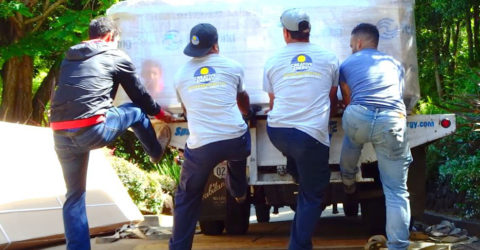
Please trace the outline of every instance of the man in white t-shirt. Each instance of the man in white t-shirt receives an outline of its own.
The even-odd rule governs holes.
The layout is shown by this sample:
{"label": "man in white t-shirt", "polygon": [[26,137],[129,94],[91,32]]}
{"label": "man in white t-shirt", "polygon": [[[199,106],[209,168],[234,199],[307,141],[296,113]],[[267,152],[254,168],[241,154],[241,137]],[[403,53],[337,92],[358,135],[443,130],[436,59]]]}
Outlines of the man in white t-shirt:
{"label": "man in white t-shirt", "polygon": [[240,203],[245,202],[247,189],[246,168],[246,159],[250,153],[251,142],[248,127],[242,116],[249,114],[249,96],[245,90],[243,69],[240,64],[219,54],[218,37],[216,28],[210,24],[202,23],[193,27],[190,34],[190,41],[183,53],[193,58],[177,71],[174,82],[178,98],[184,108],[190,134],[187,140],[184,155],[185,159],[182,168],[179,186],[175,196],[174,221],[173,232],[169,244],[170,249],[191,249],[196,224],[199,216],[203,190],[212,169],[221,162],[227,160],[226,186],[231,195]]}
{"label": "man in white t-shirt", "polygon": [[322,211],[322,200],[326,186],[329,182],[330,174],[328,161],[329,157],[329,143],[328,126],[330,113],[331,101],[335,101],[338,84],[338,78],[339,64],[336,55],[313,44],[309,43],[310,23],[308,15],[300,9],[289,9],[284,12],[281,17],[284,38],[287,45],[281,49],[272,57],[266,63],[264,71],[264,90],[270,95],[270,110],[268,114],[267,127],[268,135],[274,146],[282,152],[287,158],[287,170],[299,185],[295,218],[292,224],[289,249],[312,249],[311,237],[318,219]]}

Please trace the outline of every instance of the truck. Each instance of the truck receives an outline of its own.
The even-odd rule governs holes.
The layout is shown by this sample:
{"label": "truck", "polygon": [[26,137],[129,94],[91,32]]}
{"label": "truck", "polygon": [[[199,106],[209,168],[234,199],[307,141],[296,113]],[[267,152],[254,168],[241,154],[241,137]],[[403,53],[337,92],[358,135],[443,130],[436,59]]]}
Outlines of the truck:
{"label": "truck", "polygon": [[[268,107],[268,95],[262,89],[263,66],[266,60],[278,49],[285,45],[279,18],[284,9],[295,8],[305,9],[310,16],[312,29],[310,41],[336,53],[341,62],[351,54],[349,46],[350,32],[359,23],[365,22],[375,24],[380,32],[379,50],[391,55],[401,62],[405,69],[404,101],[407,108],[407,133],[414,160],[409,169],[408,187],[410,194],[412,219],[420,217],[425,209],[426,148],[429,143],[455,132],[455,114],[417,115],[413,111],[420,97],[414,21],[414,0],[346,0],[338,1],[242,0],[193,0],[189,1],[159,0],[126,0],[113,5],[107,12],[117,23],[121,31],[119,47],[127,53],[140,71],[147,67],[145,62],[155,61],[161,72],[161,79],[157,79],[163,90],[155,96],[160,104],[174,114],[183,113],[177,100],[173,84],[173,78],[177,69],[190,59],[182,53],[189,40],[190,28],[201,22],[211,23],[218,28],[220,53],[238,61],[244,66],[246,88],[252,103],[261,107],[249,124],[252,142],[252,150],[247,162],[249,203],[237,204],[225,189],[224,178],[227,166],[223,163],[215,167],[205,188],[200,226],[203,233],[213,235],[222,233],[224,229],[231,234],[245,234],[248,229],[251,206],[253,204],[258,222],[269,222],[271,209],[277,213],[279,208],[285,206],[295,209],[297,186],[290,175],[286,173],[286,159],[271,143],[266,132],[266,111]],[[342,140],[344,135],[340,114],[329,121],[329,130],[331,143],[329,161],[331,172],[330,184],[326,190],[323,206],[342,204],[345,216],[361,216],[371,233],[383,232],[385,225],[385,203],[374,150],[371,144],[365,144],[359,163],[360,171],[357,176],[357,191],[355,199],[348,199],[344,196],[339,167]],[[186,121],[179,121],[169,125],[172,132],[171,146],[182,151],[189,133]],[[116,101],[126,102],[126,95],[120,91]]]}

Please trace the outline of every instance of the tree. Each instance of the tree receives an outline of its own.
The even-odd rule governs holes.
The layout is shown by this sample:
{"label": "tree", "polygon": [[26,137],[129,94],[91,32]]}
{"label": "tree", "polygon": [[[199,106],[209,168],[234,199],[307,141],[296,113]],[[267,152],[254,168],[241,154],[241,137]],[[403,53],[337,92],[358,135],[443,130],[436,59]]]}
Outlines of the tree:
{"label": "tree", "polygon": [[[420,78],[423,95],[427,95],[436,99],[453,98],[453,94],[455,87],[455,80],[458,66],[467,67],[476,67],[480,66],[480,41],[479,33],[480,27],[479,18],[480,0],[417,0],[415,12],[416,18],[418,49],[418,55],[420,67]],[[462,41],[467,41],[466,45]],[[432,93],[437,93],[433,97]]]}
{"label": "tree", "polygon": [[[0,107],[0,119],[7,121],[34,124],[41,124],[44,117],[44,112],[52,92],[61,59],[65,50],[70,46],[86,38],[86,33],[90,19],[101,14],[117,0],[84,0],[80,1],[68,0],[26,0],[18,1],[0,0],[0,34],[5,34],[0,37],[0,67],[3,86],[2,97],[2,103]],[[43,69],[49,72],[36,92],[33,93],[32,79]]]}

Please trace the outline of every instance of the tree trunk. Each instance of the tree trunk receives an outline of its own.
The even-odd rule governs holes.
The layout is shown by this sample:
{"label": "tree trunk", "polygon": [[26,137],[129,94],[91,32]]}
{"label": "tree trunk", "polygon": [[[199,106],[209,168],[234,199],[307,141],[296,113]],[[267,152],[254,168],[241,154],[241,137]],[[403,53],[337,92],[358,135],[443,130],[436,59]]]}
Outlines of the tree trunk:
{"label": "tree trunk", "polygon": [[439,71],[440,63],[440,55],[439,48],[434,48],[433,52],[434,54],[435,75],[435,79],[437,91],[437,93],[441,101],[443,98],[443,78]]}
{"label": "tree trunk", "polygon": [[458,42],[460,30],[460,26],[461,22],[459,19],[456,23],[455,28],[454,34],[452,40],[453,44],[452,51],[452,60],[450,61],[449,68],[449,75],[453,76],[455,72],[456,61],[458,49]]}
{"label": "tree trunk", "polygon": [[2,72],[3,82],[2,104],[0,108],[0,118],[5,121],[12,122],[29,123],[32,111],[32,103],[31,105],[32,95],[33,63],[32,57],[27,56],[20,57],[14,57],[5,62]]}
{"label": "tree trunk", "polygon": [[475,59],[474,55],[473,40],[473,34],[471,22],[471,12],[469,7],[466,12],[466,20],[465,18],[466,24],[467,36],[469,56],[469,63],[472,67],[473,66]]}
{"label": "tree trunk", "polygon": [[59,66],[56,61],[52,67],[51,67],[47,76],[43,80],[33,99],[32,104],[33,108],[32,117],[32,121],[38,125],[46,124],[49,122],[45,118],[45,113],[46,107],[50,100],[59,74]]}
{"label": "tree trunk", "polygon": [[444,43],[443,42],[442,55],[447,62],[450,56],[449,51],[450,47],[451,33],[450,27],[452,26],[449,24],[445,24],[445,29],[446,31]]}
{"label": "tree trunk", "polygon": [[479,27],[480,17],[480,9],[479,1],[478,0],[473,2],[475,2],[475,3],[473,7],[473,19],[474,21],[473,34],[475,49],[475,59],[477,63],[477,66],[480,62],[479,63],[480,58],[480,43],[479,39],[480,39],[479,35],[480,25]]}

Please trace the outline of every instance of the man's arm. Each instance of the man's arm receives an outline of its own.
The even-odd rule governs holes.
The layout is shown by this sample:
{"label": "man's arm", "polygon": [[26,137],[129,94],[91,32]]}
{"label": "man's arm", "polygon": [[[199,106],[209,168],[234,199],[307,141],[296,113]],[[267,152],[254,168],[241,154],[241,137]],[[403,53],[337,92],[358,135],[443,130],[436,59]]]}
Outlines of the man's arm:
{"label": "man's arm", "polygon": [[342,95],[343,102],[345,106],[345,107],[349,105],[351,101],[351,91],[347,84],[347,83],[342,81],[340,84]]}
{"label": "man's arm", "polygon": [[269,97],[269,110],[270,112],[273,108],[275,96],[273,93],[268,93]]}
{"label": "man's arm", "polygon": [[237,104],[242,115],[247,116],[249,112],[250,108],[250,104],[249,97],[248,93],[246,91],[242,91],[237,93]]}
{"label": "man's arm", "polygon": [[334,116],[337,114],[337,110],[338,98],[337,96],[338,86],[332,86],[329,94],[330,100],[330,117]]}

